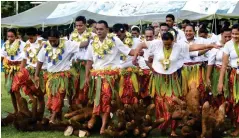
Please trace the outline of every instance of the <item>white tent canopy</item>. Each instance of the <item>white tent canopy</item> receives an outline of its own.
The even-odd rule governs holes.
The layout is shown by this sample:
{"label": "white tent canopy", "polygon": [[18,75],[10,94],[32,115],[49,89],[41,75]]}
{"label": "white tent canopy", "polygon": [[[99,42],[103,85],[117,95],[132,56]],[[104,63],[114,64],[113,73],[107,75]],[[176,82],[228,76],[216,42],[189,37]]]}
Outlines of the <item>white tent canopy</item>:
{"label": "white tent canopy", "polygon": [[54,1],[46,2],[38,6],[17,15],[5,18],[2,18],[2,27],[23,27],[36,26],[36,27],[60,25],[68,24],[72,23],[77,16],[82,15],[88,19],[90,18],[96,20],[105,20],[111,25],[120,22],[131,24],[135,24],[141,21],[154,21],[165,22],[165,16],[169,13],[173,13],[178,20],[187,19],[191,20],[208,19],[215,17],[221,18],[226,17],[239,17],[239,1],[197,1],[193,0],[185,1],[170,1],[148,0],[127,0],[129,1],[121,0],[79,0],[74,2],[62,2]]}

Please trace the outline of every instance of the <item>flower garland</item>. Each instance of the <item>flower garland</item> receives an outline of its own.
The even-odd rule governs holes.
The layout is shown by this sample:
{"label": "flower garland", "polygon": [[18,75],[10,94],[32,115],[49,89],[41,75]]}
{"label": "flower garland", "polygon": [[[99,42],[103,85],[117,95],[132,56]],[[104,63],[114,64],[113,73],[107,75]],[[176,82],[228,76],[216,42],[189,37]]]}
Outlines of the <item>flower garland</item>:
{"label": "flower garland", "polygon": [[171,48],[167,50],[164,46],[163,48],[164,58],[161,62],[163,66],[164,70],[168,70],[170,66],[170,60],[169,59],[172,52],[172,48]]}
{"label": "flower garland", "polygon": [[92,36],[91,31],[92,33],[91,29],[86,29],[86,32],[83,33],[81,38],[79,38],[79,34],[77,30],[78,29],[75,29],[72,34],[72,40],[77,42],[81,42],[88,41],[88,39]]}
{"label": "flower garland", "polygon": [[26,52],[28,60],[29,58],[30,60],[30,62],[34,64],[37,62],[37,55],[39,52],[42,46],[42,40],[38,40],[38,43],[39,47],[37,48],[31,49],[30,47],[30,43],[27,43],[24,49],[25,53]]}
{"label": "flower garland", "polygon": [[234,48],[238,57],[237,60],[237,68],[236,73],[239,74],[239,45],[235,43],[234,44]]}
{"label": "flower garland", "polygon": [[65,39],[60,39],[60,43],[58,47],[57,47],[55,52],[53,52],[53,48],[49,42],[48,40],[44,47],[46,50],[46,54],[44,55],[48,57],[48,63],[51,62],[52,62],[54,66],[59,60],[62,60],[62,54],[64,53],[65,43]]}
{"label": "flower garland", "polygon": [[21,42],[19,40],[15,40],[12,45],[12,46],[11,48],[10,43],[8,39],[5,44],[5,49],[7,53],[7,55],[11,57],[11,60],[14,60],[14,56],[18,55],[18,51],[20,51],[20,46]]}
{"label": "flower garland", "polygon": [[[133,46],[133,38],[131,34],[132,33],[126,32],[126,37],[123,41],[124,44],[130,48]],[[122,63],[126,60],[126,56],[124,54],[120,54],[120,62]]]}
{"label": "flower garland", "polygon": [[103,59],[105,55],[112,53],[112,51],[111,51],[114,46],[115,46],[114,41],[115,41],[113,37],[115,35],[111,34],[108,34],[107,36],[101,44],[98,36],[95,36],[93,39],[92,45],[94,53],[99,59]]}

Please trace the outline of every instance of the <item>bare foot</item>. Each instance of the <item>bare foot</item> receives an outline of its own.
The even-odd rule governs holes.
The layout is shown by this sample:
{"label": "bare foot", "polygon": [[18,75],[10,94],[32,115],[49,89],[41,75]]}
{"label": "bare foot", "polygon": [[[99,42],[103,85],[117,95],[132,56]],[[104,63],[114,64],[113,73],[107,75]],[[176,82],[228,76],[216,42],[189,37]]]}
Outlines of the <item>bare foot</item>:
{"label": "bare foot", "polygon": [[239,135],[239,129],[236,129],[235,131],[231,133],[231,136],[235,137]]}
{"label": "bare foot", "polygon": [[173,137],[177,137],[178,136],[175,131],[172,131],[170,135]]}
{"label": "bare foot", "polygon": [[105,128],[101,127],[100,132],[100,133],[102,136],[105,132]]}
{"label": "bare foot", "polygon": [[96,121],[96,119],[97,118],[93,117],[88,121],[88,128],[91,129],[92,129]]}

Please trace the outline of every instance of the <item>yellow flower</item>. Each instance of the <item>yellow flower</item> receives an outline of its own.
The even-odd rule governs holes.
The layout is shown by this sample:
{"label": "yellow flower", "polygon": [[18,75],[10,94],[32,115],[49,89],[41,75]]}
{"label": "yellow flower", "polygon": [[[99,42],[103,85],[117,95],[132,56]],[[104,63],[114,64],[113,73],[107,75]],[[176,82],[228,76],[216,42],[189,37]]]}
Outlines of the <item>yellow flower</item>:
{"label": "yellow flower", "polygon": [[30,53],[29,55],[32,59],[35,55],[34,53]]}
{"label": "yellow flower", "polygon": [[46,48],[46,50],[51,50],[52,48],[49,44]]}
{"label": "yellow flower", "polygon": [[56,54],[60,54],[62,50],[61,49],[57,49],[56,52]]}
{"label": "yellow flower", "polygon": [[102,45],[103,49],[109,49],[109,46],[106,44],[104,44]]}
{"label": "yellow flower", "polygon": [[51,51],[50,53],[49,51],[48,56],[51,57],[53,53]]}
{"label": "yellow flower", "polygon": [[111,45],[112,44],[112,40],[108,39],[107,38],[106,43],[107,45]]}
{"label": "yellow flower", "polygon": [[57,57],[57,55],[55,53],[52,57],[52,59],[56,59]]}
{"label": "yellow flower", "polygon": [[103,49],[99,49],[99,55],[103,55],[104,54],[104,50]]}
{"label": "yellow flower", "polygon": [[126,33],[126,37],[132,37],[131,33],[127,32]]}
{"label": "yellow flower", "polygon": [[126,38],[125,41],[126,44],[128,44],[132,41],[131,40],[130,38]]}

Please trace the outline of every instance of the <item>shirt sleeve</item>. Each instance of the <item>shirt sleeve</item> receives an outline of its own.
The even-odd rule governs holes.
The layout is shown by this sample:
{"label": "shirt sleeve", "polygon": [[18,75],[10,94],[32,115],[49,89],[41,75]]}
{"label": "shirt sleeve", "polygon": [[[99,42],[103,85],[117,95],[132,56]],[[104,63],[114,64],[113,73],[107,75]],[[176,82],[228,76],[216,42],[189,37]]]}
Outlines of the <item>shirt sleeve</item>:
{"label": "shirt sleeve", "polygon": [[188,55],[190,55],[189,49],[190,45],[188,43],[180,41],[182,42],[178,43],[181,48],[180,56],[183,58],[187,58]]}
{"label": "shirt sleeve", "polygon": [[213,49],[208,52],[209,53],[208,56],[208,65],[214,65],[215,63],[216,57],[216,53],[217,53],[216,49]]}
{"label": "shirt sleeve", "polygon": [[45,54],[46,52],[44,47],[42,47],[39,52],[37,56],[38,61],[43,63],[43,61],[44,63],[46,59]]}
{"label": "shirt sleeve", "polygon": [[119,51],[125,55],[126,56],[128,56],[131,50],[130,48],[124,45],[122,41],[118,38],[114,37],[116,46],[119,50]]}
{"label": "shirt sleeve", "polygon": [[194,51],[189,53],[190,55],[190,57],[197,57],[199,52],[200,51]]}
{"label": "shirt sleeve", "polygon": [[88,47],[88,48],[86,52],[85,58],[86,60],[90,60],[93,61],[93,54],[92,47],[91,43]]}
{"label": "shirt sleeve", "polygon": [[1,49],[1,57],[6,57],[7,55],[7,53],[5,49],[5,43],[4,43]]}
{"label": "shirt sleeve", "polygon": [[73,41],[66,41],[66,48],[69,53],[75,53],[79,52],[80,47],[80,43]]}
{"label": "shirt sleeve", "polygon": [[230,43],[229,42],[231,41],[227,42],[223,48],[223,52],[227,55],[231,54],[230,53],[230,48],[229,50]]}

